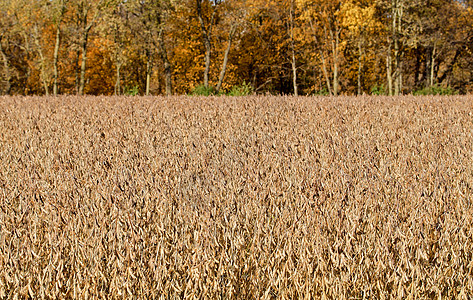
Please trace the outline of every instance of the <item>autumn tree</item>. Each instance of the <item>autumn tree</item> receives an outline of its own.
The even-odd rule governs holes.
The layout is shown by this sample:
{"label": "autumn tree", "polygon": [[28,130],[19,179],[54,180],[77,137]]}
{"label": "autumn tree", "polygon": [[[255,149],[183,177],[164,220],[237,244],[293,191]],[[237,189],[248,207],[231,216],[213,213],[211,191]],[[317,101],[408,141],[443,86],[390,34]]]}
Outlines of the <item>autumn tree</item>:
{"label": "autumn tree", "polygon": [[296,24],[295,26],[296,12],[296,5],[295,0],[291,0],[289,4],[289,14],[288,33],[290,41],[291,55],[291,63],[293,79],[293,83],[294,95],[298,96],[297,72],[296,53],[295,30]]}
{"label": "autumn tree", "polygon": [[235,44],[239,44],[240,33],[244,31],[248,12],[247,1],[240,0],[216,1],[202,1],[198,3],[194,0],[190,0],[178,6],[172,26],[174,29],[172,34],[175,42],[174,60],[176,65],[175,74],[179,82],[182,77],[189,82],[189,89],[184,85],[179,84],[178,91],[189,91],[200,85],[213,92],[218,93],[225,88],[225,80],[228,80],[228,67],[233,67],[235,62],[231,60],[232,52],[237,48]]}
{"label": "autumn tree", "polygon": [[216,94],[221,90],[227,69],[228,62],[229,56],[231,50],[232,44],[238,30],[246,26],[246,19],[248,15],[247,0],[226,0],[225,3],[225,7],[222,18],[223,18],[224,27],[229,28],[225,31],[228,31],[227,45],[224,52],[223,62],[222,63],[218,81],[216,88]]}
{"label": "autumn tree", "polygon": [[355,52],[357,62],[356,71],[356,92],[358,95],[362,94],[364,87],[363,85],[365,76],[368,75],[364,70],[367,48],[374,44],[381,25],[376,18],[376,2],[373,0],[349,0],[344,2],[341,8],[342,25],[346,30],[346,36],[348,51],[346,51],[346,57],[349,51]]}
{"label": "autumn tree", "polygon": [[472,53],[473,43],[473,12],[470,1],[440,0],[431,0],[429,4],[433,7],[438,14],[424,18],[425,23],[425,29],[419,36],[425,49],[426,65],[424,69],[425,86],[430,86],[438,84],[445,86],[452,86],[463,93],[471,91],[471,84],[473,64],[473,57]]}
{"label": "autumn tree", "polygon": [[102,30],[103,38],[112,41],[113,47],[110,52],[113,53],[113,57],[115,68],[115,74],[114,95],[120,95],[122,92],[122,87],[121,74],[122,68],[126,61],[126,47],[130,47],[129,42],[127,44],[128,38],[131,34],[127,27],[125,25],[124,19],[126,12],[122,3],[115,6],[111,12],[111,13],[104,16],[103,28]]}
{"label": "autumn tree", "polygon": [[163,65],[165,82],[165,91],[166,95],[172,95],[172,63],[170,58],[170,54],[168,38],[169,30],[169,21],[176,5],[175,1],[169,0],[150,1],[127,1],[124,5],[125,10],[124,21],[126,25],[134,35],[134,42],[143,49],[146,59],[146,76],[145,93],[147,96],[150,92],[150,81],[152,76],[154,63],[158,56]]}
{"label": "autumn tree", "polygon": [[[25,56],[25,64],[27,74],[27,78],[35,87],[31,90],[37,94],[41,88],[44,94],[49,95],[49,84],[50,74],[48,65],[49,61],[47,55],[47,39],[45,34],[49,24],[47,20],[43,17],[48,11],[48,4],[44,1],[33,1],[18,0],[10,2],[10,11],[15,12],[12,14],[14,21],[14,31],[22,38],[18,46],[22,49]],[[40,83],[40,88],[36,87],[36,82]],[[38,78],[34,77],[38,74]]]}
{"label": "autumn tree", "polygon": [[55,38],[55,42],[53,56],[53,94],[57,95],[59,91],[58,86],[59,71],[58,70],[59,56],[59,52],[61,43],[62,35],[62,31],[61,27],[67,7],[69,0],[55,0],[51,2],[53,6],[52,11],[54,26],[56,27]]}
{"label": "autumn tree", "polygon": [[304,14],[303,15],[312,33],[312,37],[320,53],[321,64],[327,87],[328,92],[334,95],[338,95],[340,88],[340,82],[339,73],[341,61],[340,55],[342,48],[341,38],[343,27],[341,23],[341,16],[340,12],[342,7],[342,1],[308,0],[297,0]]}
{"label": "autumn tree", "polygon": [[360,94],[368,92],[390,94],[415,93],[434,88],[452,88],[463,94],[473,90],[473,11],[471,1],[445,0],[252,0],[157,0],[36,0],[0,0],[0,93],[5,94],[51,94],[68,93],[117,94],[128,93],[157,94],[188,93],[201,84],[213,92],[222,93],[229,91],[232,85],[250,84],[257,93],[294,94]]}
{"label": "autumn tree", "polygon": [[5,33],[1,32],[3,33],[0,33],[0,53],[2,60],[3,64],[2,75],[2,80],[4,84],[4,88],[3,89],[5,94],[10,94],[11,88],[11,71],[9,59],[7,55],[6,50],[5,48],[8,47],[8,39]]}
{"label": "autumn tree", "polygon": [[25,26],[31,25],[31,36],[39,59],[40,75],[41,81],[44,89],[45,95],[49,95],[50,91],[49,88],[51,77],[52,77],[50,65],[50,60],[47,54],[48,48],[48,44],[45,39],[46,35],[42,31],[48,28],[49,23],[42,23],[46,21],[44,21],[43,15],[50,15],[50,3],[43,1],[32,1],[27,4],[30,8],[29,12],[26,16],[29,20],[29,22],[25,22]]}
{"label": "autumn tree", "polygon": [[73,8],[75,17],[74,19],[76,27],[75,30],[75,37],[77,45],[78,45],[76,59],[77,64],[76,75],[76,90],[79,95],[83,95],[84,93],[88,45],[91,31],[101,20],[104,14],[110,6],[114,4],[114,0],[71,0],[71,5]]}
{"label": "autumn tree", "polygon": [[299,93],[298,71],[303,64],[300,60],[300,53],[303,49],[299,49],[299,10],[296,2],[291,0],[280,1],[262,0],[249,2],[246,14],[244,33],[240,37],[239,46],[235,50],[235,54],[238,58],[237,64],[239,77],[246,82],[251,82],[256,92],[289,93]]}
{"label": "autumn tree", "polygon": [[211,61],[212,43],[214,24],[219,6],[222,2],[222,0],[195,0],[195,13],[200,25],[203,43],[205,48],[205,56],[204,81],[204,85],[207,89],[209,86],[209,74]]}
{"label": "autumn tree", "polygon": [[380,13],[382,21],[385,25],[386,35],[386,68],[388,91],[388,95],[399,95],[403,89],[403,59],[406,52],[411,43],[412,32],[416,30],[415,23],[414,12],[421,7],[421,0],[408,1],[406,0],[380,0],[377,7]]}
{"label": "autumn tree", "polygon": [[14,33],[14,21],[12,17],[12,12],[10,11],[6,0],[1,0],[0,3],[0,57],[2,61],[1,68],[0,67],[1,72],[2,92],[7,95],[11,93],[12,79],[12,75],[13,71],[11,65],[11,56],[8,52],[10,45],[10,41],[11,37]]}

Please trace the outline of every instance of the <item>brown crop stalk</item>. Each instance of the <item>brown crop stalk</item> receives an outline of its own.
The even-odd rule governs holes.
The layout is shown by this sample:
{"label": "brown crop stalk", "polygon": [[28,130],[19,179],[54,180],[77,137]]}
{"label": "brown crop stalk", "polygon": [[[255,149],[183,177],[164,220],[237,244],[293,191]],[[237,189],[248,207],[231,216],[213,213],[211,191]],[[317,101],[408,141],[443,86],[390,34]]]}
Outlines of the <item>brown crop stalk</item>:
{"label": "brown crop stalk", "polygon": [[65,97],[2,97],[0,104],[0,298],[101,298],[298,299],[469,298],[473,293],[473,209],[472,202],[473,176],[473,109],[471,96],[437,97],[341,97],[337,98],[252,96],[239,98],[223,97],[205,98],[189,97],[151,98]]}

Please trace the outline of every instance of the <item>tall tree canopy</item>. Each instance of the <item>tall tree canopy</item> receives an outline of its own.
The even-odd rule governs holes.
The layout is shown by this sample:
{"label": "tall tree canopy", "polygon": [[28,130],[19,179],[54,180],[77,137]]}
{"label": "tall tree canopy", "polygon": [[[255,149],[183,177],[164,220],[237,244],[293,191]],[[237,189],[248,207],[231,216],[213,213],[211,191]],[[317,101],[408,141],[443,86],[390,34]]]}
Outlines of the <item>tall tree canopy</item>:
{"label": "tall tree canopy", "polygon": [[142,0],[40,0],[36,1],[16,0],[0,0],[0,94],[162,94],[166,95],[190,93],[199,86],[218,92],[227,92],[235,86],[250,85],[257,93],[292,94],[357,94],[370,93],[396,95],[431,89],[448,89],[461,93],[473,92],[473,1],[445,0],[252,0]]}

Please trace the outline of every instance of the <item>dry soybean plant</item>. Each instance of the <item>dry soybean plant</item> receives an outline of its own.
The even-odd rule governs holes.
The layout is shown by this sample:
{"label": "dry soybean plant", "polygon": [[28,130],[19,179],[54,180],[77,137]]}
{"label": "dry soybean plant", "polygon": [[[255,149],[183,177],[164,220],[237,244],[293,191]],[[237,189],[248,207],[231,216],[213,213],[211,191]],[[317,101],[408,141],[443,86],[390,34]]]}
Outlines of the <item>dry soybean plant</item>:
{"label": "dry soybean plant", "polygon": [[473,98],[466,96],[442,97],[262,97],[74,97],[2,97],[0,104],[0,298],[75,299],[95,298],[172,299],[339,299],[470,298],[473,294]]}

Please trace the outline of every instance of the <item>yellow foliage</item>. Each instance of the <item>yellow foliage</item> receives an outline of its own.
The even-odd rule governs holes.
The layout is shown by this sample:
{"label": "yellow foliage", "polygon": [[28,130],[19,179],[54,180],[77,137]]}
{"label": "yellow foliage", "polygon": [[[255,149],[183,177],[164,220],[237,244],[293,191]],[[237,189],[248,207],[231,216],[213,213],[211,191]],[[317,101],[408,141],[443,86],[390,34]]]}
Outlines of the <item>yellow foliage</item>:
{"label": "yellow foliage", "polygon": [[363,8],[356,4],[354,0],[348,0],[350,1],[345,1],[341,7],[341,17],[342,25],[347,28],[351,35],[357,36],[365,32],[372,32],[379,26],[379,22],[375,19],[375,15],[376,9],[374,0],[369,6]]}

